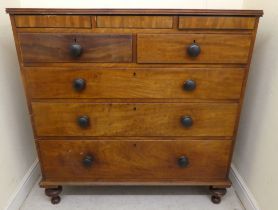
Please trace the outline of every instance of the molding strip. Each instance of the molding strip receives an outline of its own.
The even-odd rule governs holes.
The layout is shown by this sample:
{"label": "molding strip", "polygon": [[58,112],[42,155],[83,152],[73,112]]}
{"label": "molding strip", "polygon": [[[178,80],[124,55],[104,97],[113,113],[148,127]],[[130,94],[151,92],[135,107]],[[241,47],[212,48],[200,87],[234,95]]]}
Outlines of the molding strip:
{"label": "molding strip", "polygon": [[231,167],[230,175],[229,176],[232,183],[233,187],[242,203],[246,210],[261,210],[259,207],[257,202],[252,193],[249,189],[246,183],[239,173],[234,164],[232,164]]}
{"label": "molding strip", "polygon": [[37,181],[41,173],[38,159],[36,159],[33,163],[30,168],[22,179],[18,186],[14,192],[10,197],[7,204],[6,208],[3,209],[5,210],[19,210],[26,198],[30,192],[34,185]]}

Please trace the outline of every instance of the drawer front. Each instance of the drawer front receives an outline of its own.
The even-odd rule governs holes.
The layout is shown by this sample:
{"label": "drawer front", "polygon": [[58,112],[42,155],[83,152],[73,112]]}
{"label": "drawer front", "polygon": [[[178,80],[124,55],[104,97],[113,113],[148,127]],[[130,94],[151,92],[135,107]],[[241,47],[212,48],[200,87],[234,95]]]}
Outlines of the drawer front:
{"label": "drawer front", "polygon": [[225,178],[227,174],[227,170],[232,141],[224,140],[200,141],[176,141],[172,140],[154,141],[132,141],[128,140],[120,141],[113,141],[105,140],[101,141],[79,140],[56,140],[42,141],[38,141],[38,146],[45,179],[55,181],[63,180],[64,181],[155,181],[171,179],[172,181],[177,180],[187,180],[191,178],[199,179],[204,178]]}
{"label": "drawer front", "polygon": [[97,16],[97,27],[100,28],[155,28],[168,29],[173,27],[173,17],[171,16],[135,16],[137,15],[132,16],[126,15],[128,16],[121,16],[115,15],[111,16],[107,16],[103,15],[105,16]]}
{"label": "drawer front", "polygon": [[179,19],[179,26],[178,24],[179,29],[254,29],[255,27],[256,18],[254,17],[229,17],[209,16],[211,17],[205,16],[180,16]]}
{"label": "drawer front", "polygon": [[241,69],[173,69],[131,69],[127,70],[105,69],[82,70],[74,68],[27,68],[25,72],[28,84],[29,92],[32,98],[124,98],[177,98],[200,99],[239,99],[245,70]]}
{"label": "drawer front", "polygon": [[[137,61],[140,63],[236,63],[243,64],[248,62],[248,60],[252,36],[248,34],[243,35],[233,34],[168,34],[170,35],[162,34],[161,35],[155,34],[139,34],[137,40]],[[199,55],[195,50],[200,51]]]}
{"label": "drawer front", "polygon": [[124,35],[116,34],[112,35],[106,34],[70,34],[48,33],[19,33],[18,37],[19,37],[23,62],[109,62],[132,62],[132,35]]}
{"label": "drawer front", "polygon": [[69,15],[16,15],[15,18],[15,23],[16,27],[22,27],[41,28],[45,27],[47,28],[51,27],[52,28],[91,28],[92,26],[91,21],[91,17],[89,16]]}
{"label": "drawer front", "polygon": [[233,136],[235,122],[238,106],[236,103],[181,103],[130,103],[126,104],[122,103],[112,103],[108,104],[98,103],[50,103],[32,102],[33,116],[37,136]]}

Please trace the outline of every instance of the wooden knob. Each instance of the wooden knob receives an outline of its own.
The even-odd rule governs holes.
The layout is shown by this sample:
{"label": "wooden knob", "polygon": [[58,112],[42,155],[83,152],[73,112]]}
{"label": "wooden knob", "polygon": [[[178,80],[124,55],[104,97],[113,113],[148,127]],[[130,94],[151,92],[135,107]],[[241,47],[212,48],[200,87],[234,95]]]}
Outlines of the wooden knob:
{"label": "wooden knob", "polygon": [[73,88],[77,91],[79,92],[85,89],[86,87],[86,81],[84,79],[80,78],[76,79],[73,81]]}
{"label": "wooden knob", "polygon": [[91,167],[93,163],[94,159],[93,156],[89,155],[87,155],[83,158],[83,162],[82,160],[84,166],[87,167]]}
{"label": "wooden knob", "polygon": [[189,165],[189,161],[188,157],[184,156],[182,156],[178,158],[178,165],[183,168],[187,167]]}
{"label": "wooden knob", "polygon": [[77,118],[77,123],[80,127],[85,128],[87,128],[89,126],[90,122],[89,117],[87,116],[81,116]]}
{"label": "wooden knob", "polygon": [[70,47],[70,54],[73,55],[71,56],[76,58],[79,57],[82,53],[82,49],[81,45],[80,45],[76,43],[74,45],[73,43]]}
{"label": "wooden knob", "polygon": [[189,56],[193,57],[197,57],[201,52],[201,49],[199,45],[195,43],[192,43],[192,44],[188,46],[187,51],[189,55]]}
{"label": "wooden knob", "polygon": [[193,125],[193,121],[191,117],[189,116],[182,116],[181,118],[181,122],[184,127],[191,127]]}
{"label": "wooden knob", "polygon": [[193,91],[196,87],[196,82],[193,80],[186,80],[183,85],[183,89],[186,91]]}

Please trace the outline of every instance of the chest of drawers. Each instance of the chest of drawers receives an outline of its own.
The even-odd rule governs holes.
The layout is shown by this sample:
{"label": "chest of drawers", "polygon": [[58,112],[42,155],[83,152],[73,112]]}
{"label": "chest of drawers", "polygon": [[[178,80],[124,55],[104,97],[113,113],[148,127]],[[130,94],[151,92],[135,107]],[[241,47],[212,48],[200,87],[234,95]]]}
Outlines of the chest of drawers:
{"label": "chest of drawers", "polygon": [[247,10],[131,10],[53,9],[12,9],[6,9],[10,15],[20,66],[28,103],[42,174],[41,186],[54,204],[60,201],[59,195],[64,185],[197,185],[210,186],[213,203],[219,203],[227,188],[231,185],[228,176],[232,154],[249,67],[259,19],[263,11]]}

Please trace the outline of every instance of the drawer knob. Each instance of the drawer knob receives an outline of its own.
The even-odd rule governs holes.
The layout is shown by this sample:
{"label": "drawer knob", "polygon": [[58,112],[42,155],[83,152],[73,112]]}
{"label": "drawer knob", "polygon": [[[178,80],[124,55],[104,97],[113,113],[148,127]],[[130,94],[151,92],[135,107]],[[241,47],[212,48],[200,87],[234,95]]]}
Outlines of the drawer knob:
{"label": "drawer knob", "polygon": [[192,45],[189,45],[187,49],[189,56],[194,57],[196,57],[200,54],[201,50],[200,46],[198,44],[194,43],[190,44]]}
{"label": "drawer knob", "polygon": [[89,117],[87,116],[80,116],[82,117],[78,117],[77,120],[78,125],[83,128],[87,128],[89,126],[90,122]]}
{"label": "drawer knob", "polygon": [[82,49],[81,45],[80,45],[76,43],[74,45],[73,43],[70,47],[70,52],[72,56],[76,58],[80,56],[82,53]]}
{"label": "drawer knob", "polygon": [[85,89],[86,85],[86,81],[84,79],[80,78],[76,79],[73,81],[73,88],[77,91],[81,91]]}
{"label": "drawer knob", "polygon": [[187,80],[184,82],[183,89],[186,91],[193,91],[196,87],[196,82],[193,80]]}
{"label": "drawer knob", "polygon": [[183,168],[187,167],[189,164],[189,160],[186,156],[182,156],[178,158],[178,165]]}
{"label": "drawer knob", "polygon": [[92,165],[94,160],[93,156],[89,155],[86,155],[83,160],[84,161],[82,161],[84,166],[87,167],[93,166]]}
{"label": "drawer knob", "polygon": [[193,125],[193,121],[191,117],[189,116],[182,116],[181,118],[181,122],[184,127],[191,127]]}

